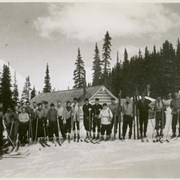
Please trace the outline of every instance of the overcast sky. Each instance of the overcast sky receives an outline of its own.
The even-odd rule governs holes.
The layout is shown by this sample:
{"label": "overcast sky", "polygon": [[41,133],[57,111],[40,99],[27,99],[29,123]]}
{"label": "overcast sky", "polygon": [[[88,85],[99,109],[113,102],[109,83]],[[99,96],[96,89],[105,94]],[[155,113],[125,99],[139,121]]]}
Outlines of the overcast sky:
{"label": "overcast sky", "polygon": [[50,67],[50,74],[52,86],[60,90],[66,89],[73,86],[73,71],[75,68],[75,62],[77,54],[77,49],[80,48],[82,57],[85,63],[85,67],[87,71],[87,81],[91,83],[92,71],[92,65],[95,43],[97,42],[101,53],[102,51],[102,41],[107,30],[112,38],[112,51],[111,55],[112,59],[111,64],[114,65],[116,60],[117,49],[122,59],[125,46],[130,56],[137,53],[139,48],[144,52],[145,45],[151,49],[155,43],[158,48],[167,39],[175,45],[178,37],[180,37],[180,4],[146,4],[104,3],[36,3],[0,3],[0,58],[7,62],[9,61],[12,67],[20,74],[24,77],[30,74],[31,83],[36,86],[40,91],[43,88],[46,63],[48,62]]}

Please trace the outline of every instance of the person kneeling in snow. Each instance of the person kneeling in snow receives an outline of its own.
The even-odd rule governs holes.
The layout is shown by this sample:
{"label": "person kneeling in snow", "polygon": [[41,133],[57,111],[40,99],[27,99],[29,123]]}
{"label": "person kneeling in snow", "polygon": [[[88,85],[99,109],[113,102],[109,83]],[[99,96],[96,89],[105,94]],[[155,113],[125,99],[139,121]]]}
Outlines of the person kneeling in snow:
{"label": "person kneeling in snow", "polygon": [[110,139],[111,127],[111,123],[113,116],[112,112],[111,111],[108,107],[106,103],[103,104],[103,109],[100,111],[101,123],[102,124],[101,129],[101,139],[104,140],[104,135],[106,130],[106,140],[109,140]]}

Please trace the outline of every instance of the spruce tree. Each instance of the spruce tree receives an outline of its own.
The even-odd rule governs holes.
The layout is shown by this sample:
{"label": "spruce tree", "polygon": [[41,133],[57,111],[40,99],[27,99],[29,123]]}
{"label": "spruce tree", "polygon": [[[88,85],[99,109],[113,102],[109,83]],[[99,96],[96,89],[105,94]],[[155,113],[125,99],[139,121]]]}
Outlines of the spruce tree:
{"label": "spruce tree", "polygon": [[2,96],[2,101],[5,112],[6,111],[8,106],[11,106],[12,108],[13,104],[12,96],[11,85],[11,79],[10,70],[8,65],[4,65],[3,68],[2,78],[1,80]]}
{"label": "spruce tree", "polygon": [[0,103],[2,103],[2,72],[0,72]]}
{"label": "spruce tree", "polygon": [[21,103],[23,104],[25,102],[30,100],[31,86],[30,79],[29,75],[26,79],[24,87],[22,92],[21,99]]}
{"label": "spruce tree", "polygon": [[103,47],[102,60],[102,68],[103,72],[102,77],[102,81],[105,86],[109,83],[107,81],[108,75],[109,74],[111,70],[110,68],[110,64],[111,56],[110,57],[111,51],[111,38],[108,31],[107,31],[105,35]]}
{"label": "spruce tree", "polygon": [[19,95],[17,82],[16,77],[16,73],[15,71],[14,78],[13,90],[12,95],[13,103],[16,104],[17,103],[19,99]]}
{"label": "spruce tree", "polygon": [[74,84],[73,88],[82,88],[84,85],[85,76],[84,61],[82,59],[80,51],[80,49],[78,49],[78,53],[77,58],[75,63],[76,69],[74,70],[74,74],[73,81],[74,79]]}
{"label": "spruce tree", "polygon": [[101,69],[101,62],[99,52],[99,50],[96,42],[95,51],[93,65],[93,78],[92,85],[95,86],[96,86],[101,84],[101,78],[102,74]]}
{"label": "spruce tree", "polygon": [[174,64],[175,68],[174,66],[175,70],[175,88],[176,90],[180,90],[180,42],[179,38],[177,42],[176,53],[176,60]]}
{"label": "spruce tree", "polygon": [[46,74],[44,80],[45,86],[44,84],[43,92],[46,93],[51,92],[51,86],[50,79],[49,70],[49,66],[47,63],[46,68]]}
{"label": "spruce tree", "polygon": [[31,92],[31,99],[35,97],[36,95],[36,91],[35,86],[34,86]]}

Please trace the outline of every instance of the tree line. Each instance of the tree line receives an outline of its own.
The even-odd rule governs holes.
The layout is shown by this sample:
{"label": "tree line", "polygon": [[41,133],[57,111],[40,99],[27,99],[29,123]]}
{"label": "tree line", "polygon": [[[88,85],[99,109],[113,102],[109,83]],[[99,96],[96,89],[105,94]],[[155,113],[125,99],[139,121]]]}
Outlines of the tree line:
{"label": "tree line", "polygon": [[[36,92],[35,85],[32,89],[31,86],[30,77],[28,76],[26,77],[24,86],[22,92],[21,97],[20,99],[19,94],[18,87],[16,77],[16,72],[14,75],[14,82],[12,85],[12,79],[10,70],[9,65],[4,64],[2,72],[0,72],[0,103],[3,103],[3,106],[5,110],[6,110],[8,106],[12,107],[16,104],[19,103],[23,104],[24,102],[28,101],[37,95],[37,90]],[[46,68],[46,70],[44,80],[44,86],[43,91],[44,93],[53,91],[51,89],[50,77],[49,72],[49,66],[47,63]]]}
{"label": "tree line", "polygon": [[[119,54],[117,51],[117,55],[116,64],[110,69],[111,57],[111,49],[112,45],[111,42],[112,38],[110,36],[108,32],[106,32],[102,49],[102,59],[99,50],[97,43],[95,45],[94,55],[94,59],[92,63],[93,74],[92,75],[92,86],[100,85],[104,85],[113,92],[114,95],[118,96],[120,89],[122,92],[122,96],[124,97],[128,95],[132,96],[138,93],[139,94],[144,93],[149,96],[154,97],[159,95],[165,98],[171,93],[171,94],[175,91],[180,89],[180,42],[178,38],[177,43],[175,49],[172,43],[167,40],[163,43],[161,48],[157,51],[155,44],[152,51],[152,53],[146,46],[143,52],[139,49],[139,52],[135,55],[131,57],[128,56],[128,52],[126,48],[124,50],[124,56],[123,60],[119,60]],[[83,61],[80,53],[80,49],[78,49],[78,54],[77,59],[75,64],[76,68],[74,72],[74,88],[79,88],[83,87],[84,75],[84,61]]]}
{"label": "tree line", "polygon": [[[146,93],[146,95],[153,97],[160,95],[163,97],[167,97],[169,93],[171,93],[176,90],[180,90],[180,41],[178,38],[176,47],[173,47],[173,44],[167,40],[164,42],[159,50],[157,50],[155,44],[151,52],[146,46],[143,52],[139,49],[139,52],[135,55],[129,58],[128,52],[126,48],[124,50],[124,55],[123,59],[119,60],[119,53],[117,52],[116,64],[111,68],[111,57],[112,39],[108,31],[107,31],[103,39],[102,54],[101,54],[97,43],[95,43],[94,56],[92,62],[92,84],[88,83],[88,86],[92,86],[103,85],[107,87],[114,95],[118,96],[120,89],[122,93],[122,97],[128,95],[132,96],[136,94]],[[5,109],[9,106],[13,106],[15,103],[20,102],[22,103],[33,98],[37,93],[35,86],[31,88],[30,76],[26,77],[25,83],[22,91],[21,98],[19,98],[19,94],[17,82],[16,77],[16,72],[14,75],[14,83],[12,84],[10,71],[9,64],[3,66],[3,70],[0,74],[0,101],[3,105]],[[73,75],[74,84],[73,88],[81,88],[86,86],[86,75],[85,64],[81,55],[80,47],[77,53],[77,57],[75,61],[75,69]],[[45,72],[44,83],[44,87],[42,91],[45,93],[52,92],[51,82],[50,81],[49,66],[47,63]]]}

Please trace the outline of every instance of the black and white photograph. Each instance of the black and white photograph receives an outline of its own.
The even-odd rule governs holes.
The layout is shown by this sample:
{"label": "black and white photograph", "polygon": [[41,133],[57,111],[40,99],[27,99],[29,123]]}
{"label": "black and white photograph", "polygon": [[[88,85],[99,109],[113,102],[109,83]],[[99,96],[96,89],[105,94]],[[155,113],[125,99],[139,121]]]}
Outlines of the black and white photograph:
{"label": "black and white photograph", "polygon": [[0,178],[147,178],[180,178],[180,40],[180,2],[155,1],[151,2],[146,0],[137,2],[130,1],[84,1],[30,2],[0,2]]}

